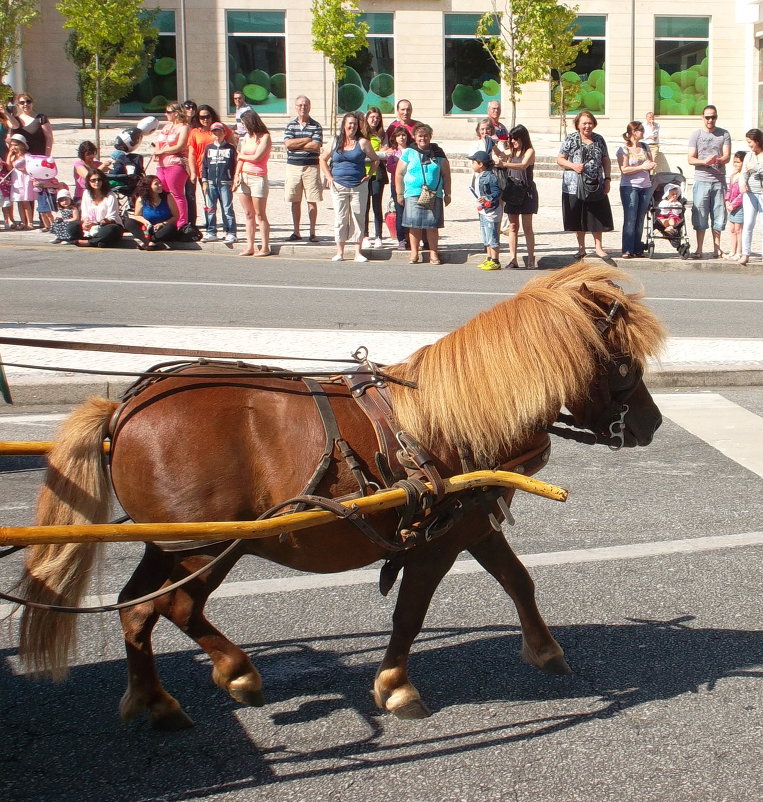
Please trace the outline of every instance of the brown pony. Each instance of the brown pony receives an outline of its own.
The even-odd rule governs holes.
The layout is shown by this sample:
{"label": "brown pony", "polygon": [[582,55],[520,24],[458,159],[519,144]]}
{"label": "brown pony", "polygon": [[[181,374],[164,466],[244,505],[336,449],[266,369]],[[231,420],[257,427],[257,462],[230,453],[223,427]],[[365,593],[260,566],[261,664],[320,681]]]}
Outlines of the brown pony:
{"label": "brown pony", "polygon": [[[626,294],[614,281],[628,281],[628,276],[610,268],[580,264],[533,280],[518,293],[385,372],[416,387],[390,383],[396,425],[426,446],[443,476],[463,472],[458,452],[468,448],[476,467],[515,467],[528,453],[547,454],[548,428],[565,405],[578,425],[605,439],[620,430],[621,446],[648,445],[662,419],[641,379],[645,359],[657,353],[665,336],[661,325],[635,294]],[[288,377],[251,376],[231,369],[216,378],[193,377],[202,369],[192,366],[159,381],[122,405],[116,425],[109,424],[119,404],[95,398],[80,406],[63,425],[38,503],[37,524],[100,523],[108,519],[109,482],[101,448],[104,438],[111,437],[111,484],[126,513],[136,522],[252,520],[272,506],[299,494],[309,481],[325,446],[325,435],[313,398],[304,383]],[[336,572],[362,567],[390,555],[343,520],[286,536],[243,541],[240,548],[190,585],[121,612],[130,680],[119,711],[128,720],[147,710],[153,727],[173,730],[192,725],[179,703],[162,688],[154,662],[150,635],[159,615],[166,616],[211,656],[214,682],[242,704],[263,704],[261,677],[249,658],[206,619],[203,606],[243,552],[303,571]],[[501,533],[490,526],[487,512],[476,505],[443,536],[397,554],[402,576],[390,641],[373,686],[376,703],[402,717],[423,717],[430,713],[407,675],[407,658],[437,586],[464,549],[500,582],[517,607],[523,634],[522,657],[531,664],[549,673],[568,673],[570,669],[535,604],[533,581]],[[38,602],[76,605],[98,553],[96,544],[29,547],[23,586],[26,597]],[[76,616],[26,608],[21,623],[21,654],[34,669],[62,677],[74,642]],[[119,599],[133,599],[166,586],[209,564],[229,544],[216,542],[175,553],[150,544]],[[378,448],[373,428],[343,383],[323,382],[341,432],[369,476],[381,483],[374,455]],[[332,499],[358,490],[351,471],[342,460],[334,459],[315,492]],[[398,517],[389,511],[372,517],[377,530],[391,541]],[[540,469],[545,456],[527,465],[528,474]]]}

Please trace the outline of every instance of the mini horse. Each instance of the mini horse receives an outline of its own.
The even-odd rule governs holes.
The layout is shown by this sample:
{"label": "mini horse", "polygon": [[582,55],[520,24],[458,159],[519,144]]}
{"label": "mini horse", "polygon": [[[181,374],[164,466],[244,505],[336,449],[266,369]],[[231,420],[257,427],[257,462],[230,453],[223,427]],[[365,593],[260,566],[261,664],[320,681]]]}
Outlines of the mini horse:
{"label": "mini horse", "polygon": [[[620,446],[648,445],[662,419],[641,378],[645,359],[657,353],[665,336],[661,325],[635,294],[627,294],[613,282],[629,280],[617,270],[580,263],[550,275],[534,278],[518,293],[400,363],[386,367],[396,427],[422,442],[443,476],[460,473],[465,450],[475,466],[513,468],[529,453],[547,455],[548,432],[565,405],[576,425],[607,441],[619,430]],[[231,369],[206,379],[195,366],[160,379],[121,406],[115,425],[109,423],[120,405],[93,397],[64,422],[38,502],[37,524],[99,523],[108,520],[110,484],[126,513],[136,522],[249,520],[305,489],[325,448],[325,436],[312,394],[304,384],[284,376],[250,375]],[[179,703],[162,688],[154,661],[150,634],[160,614],[172,621],[212,658],[214,682],[242,704],[262,705],[262,678],[245,654],[204,617],[205,602],[244,552],[302,571],[335,572],[359,568],[390,555],[379,542],[362,537],[347,521],[339,521],[303,532],[242,542],[240,548],[189,585],[120,612],[127,653],[129,681],[119,711],[128,720],[147,710],[153,727],[170,731],[192,725]],[[543,671],[560,674],[571,671],[536,606],[532,579],[499,530],[490,526],[488,511],[475,504],[442,536],[396,554],[402,576],[390,641],[373,686],[376,703],[404,719],[430,715],[407,673],[408,652],[423,623],[432,595],[460,553],[466,549],[501,585],[516,605],[522,629],[522,658]],[[98,546],[92,543],[29,547],[22,587],[32,601],[72,605],[83,595]],[[22,616],[20,653],[33,668],[62,678],[74,641],[76,616],[27,608]],[[174,553],[147,543],[144,555],[119,600],[151,593],[211,563],[227,544],[217,542]],[[330,401],[339,429],[366,475],[382,485],[374,429],[343,383],[325,382],[319,386]],[[352,469],[333,456],[314,492],[332,499],[357,491]],[[372,517],[374,526],[388,541],[394,538],[397,515],[389,512]],[[101,442],[111,437],[110,483]],[[543,466],[543,457],[523,466],[529,474]]]}

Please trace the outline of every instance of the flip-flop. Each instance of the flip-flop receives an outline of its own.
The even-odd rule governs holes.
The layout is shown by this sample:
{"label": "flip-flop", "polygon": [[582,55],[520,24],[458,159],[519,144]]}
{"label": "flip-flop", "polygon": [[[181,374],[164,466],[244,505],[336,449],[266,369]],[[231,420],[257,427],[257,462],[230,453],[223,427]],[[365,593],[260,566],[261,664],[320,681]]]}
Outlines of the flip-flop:
{"label": "flip-flop", "polygon": [[308,237],[309,242],[315,243],[319,242],[319,238],[317,236],[313,235],[312,235]]}
{"label": "flip-flop", "polygon": [[288,237],[288,241],[301,241],[302,239],[303,238],[299,235],[293,233]]}

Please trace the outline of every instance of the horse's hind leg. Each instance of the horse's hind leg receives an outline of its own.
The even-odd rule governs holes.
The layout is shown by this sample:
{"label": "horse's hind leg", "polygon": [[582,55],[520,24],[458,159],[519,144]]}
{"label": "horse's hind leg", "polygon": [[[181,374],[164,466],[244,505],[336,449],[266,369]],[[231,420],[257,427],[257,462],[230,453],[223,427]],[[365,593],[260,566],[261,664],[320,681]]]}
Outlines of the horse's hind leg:
{"label": "horse's hind leg", "polygon": [[489,535],[468,549],[475,558],[490,574],[494,576],[514,602],[520,619],[523,638],[521,656],[527,662],[548,673],[557,674],[570,674],[571,670],[564,657],[563,650],[551,634],[536,604],[534,590],[534,584],[527,570],[511,548],[502,533],[491,530]]}
{"label": "horse's hind leg", "polygon": [[385,655],[377,673],[374,685],[374,697],[377,705],[404,719],[422,718],[432,715],[408,677],[407,664],[411,647],[422,626],[433,595],[440,582],[453,564],[458,554],[458,550],[430,549],[425,548],[416,550],[407,556],[393,619],[393,629]]}
{"label": "horse's hind leg", "polygon": [[[151,640],[152,631],[159,617],[154,600],[119,611],[125,642],[128,671],[128,685],[119,706],[120,714],[124,721],[133,719],[145,710],[149,710],[149,717],[153,728],[172,731],[193,726],[193,722],[182,709],[177,700],[165,691],[161,684],[156,667]],[[158,589],[166,582],[175,560],[149,546],[130,580],[120,594],[119,601],[137,598]]]}

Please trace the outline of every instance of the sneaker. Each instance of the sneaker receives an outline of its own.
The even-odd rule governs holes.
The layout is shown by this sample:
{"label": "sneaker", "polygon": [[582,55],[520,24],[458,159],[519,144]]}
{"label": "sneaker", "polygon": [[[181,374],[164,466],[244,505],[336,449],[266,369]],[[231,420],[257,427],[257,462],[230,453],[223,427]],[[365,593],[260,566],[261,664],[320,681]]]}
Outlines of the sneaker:
{"label": "sneaker", "polygon": [[479,265],[480,269],[488,271],[493,270],[500,270],[501,266],[499,262],[491,258],[487,258]]}
{"label": "sneaker", "polygon": [[402,251],[408,250],[408,246],[409,247],[407,242],[403,240],[399,241],[398,242],[397,250]]}
{"label": "sneaker", "polygon": [[217,242],[218,239],[216,234],[214,234],[207,232],[203,236],[201,241],[205,243],[213,242]]}
{"label": "sneaker", "polygon": [[354,257],[354,261],[359,262],[367,262],[368,258],[363,255],[359,250]]}
{"label": "sneaker", "polygon": [[55,237],[49,241],[52,244],[58,244],[62,242],[61,238]]}
{"label": "sneaker", "polygon": [[230,233],[225,236],[224,241],[224,242],[228,244],[232,244],[237,242],[237,238],[235,234],[231,233]]}
{"label": "sneaker", "polygon": [[381,248],[383,247],[383,243],[381,238],[378,237],[374,239],[373,243],[373,247],[376,248]]}

